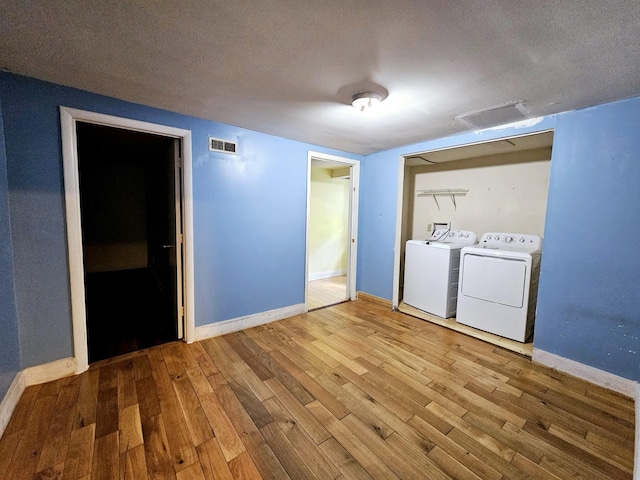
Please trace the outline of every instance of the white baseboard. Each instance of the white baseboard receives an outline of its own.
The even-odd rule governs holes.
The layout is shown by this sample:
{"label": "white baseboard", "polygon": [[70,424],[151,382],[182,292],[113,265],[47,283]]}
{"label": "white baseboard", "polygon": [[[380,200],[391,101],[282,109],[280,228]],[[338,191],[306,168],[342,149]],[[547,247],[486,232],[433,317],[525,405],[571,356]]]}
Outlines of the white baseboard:
{"label": "white baseboard", "polygon": [[7,392],[0,403],[0,437],[2,437],[14,410],[26,387],[26,383],[23,371],[19,371],[16,375]]}
{"label": "white baseboard", "polygon": [[0,403],[0,437],[2,436],[17,404],[25,389],[30,386],[60,379],[61,378],[75,374],[75,367],[76,363],[75,358],[71,357],[24,369],[18,372],[4,397]]}
{"label": "white baseboard", "polygon": [[67,358],[32,367],[27,368],[22,371],[25,377],[26,386],[29,386],[43,383],[55,380],[75,374],[76,360],[72,357]]}
{"label": "white baseboard", "polygon": [[298,315],[306,312],[304,303],[260,313],[201,326],[195,328],[195,340],[198,341],[218,336],[269,323],[286,318]]}
{"label": "white baseboard", "polygon": [[344,270],[339,270],[328,272],[321,272],[317,273],[309,274],[308,280],[310,281],[317,280],[334,277],[339,276],[346,275],[347,271],[346,269],[342,269]]}
{"label": "white baseboard", "polygon": [[564,373],[567,373],[595,384],[622,394],[628,397],[638,400],[637,396],[639,383],[596,368],[535,348],[533,350],[532,361],[536,362],[555,369]]}

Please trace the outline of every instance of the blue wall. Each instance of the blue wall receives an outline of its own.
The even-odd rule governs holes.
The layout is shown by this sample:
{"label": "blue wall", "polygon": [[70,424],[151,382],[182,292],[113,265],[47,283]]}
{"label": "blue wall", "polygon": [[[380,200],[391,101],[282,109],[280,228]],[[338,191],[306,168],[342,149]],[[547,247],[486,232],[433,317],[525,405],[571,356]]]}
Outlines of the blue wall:
{"label": "blue wall", "polygon": [[[17,313],[20,335],[22,368],[73,356],[66,249],[59,107],[64,106],[192,130],[194,218],[195,324],[199,326],[297,304],[304,303],[304,281],[307,162],[307,151],[312,150],[359,159],[353,155],[118,100],[2,72],[0,76],[0,96],[5,125],[8,181],[13,239]],[[208,152],[207,136],[239,140],[239,156]]]}
{"label": "blue wall", "polygon": [[[0,292],[0,401],[4,396],[20,368],[19,338],[15,302],[15,295],[13,275],[12,244],[9,219],[8,189],[3,120],[0,114],[0,283],[1,287]],[[2,111],[0,102],[0,112]]]}
{"label": "blue wall", "polygon": [[640,98],[636,98],[557,116],[554,141],[535,336],[535,347],[633,380],[640,380],[640,251],[640,106]]}

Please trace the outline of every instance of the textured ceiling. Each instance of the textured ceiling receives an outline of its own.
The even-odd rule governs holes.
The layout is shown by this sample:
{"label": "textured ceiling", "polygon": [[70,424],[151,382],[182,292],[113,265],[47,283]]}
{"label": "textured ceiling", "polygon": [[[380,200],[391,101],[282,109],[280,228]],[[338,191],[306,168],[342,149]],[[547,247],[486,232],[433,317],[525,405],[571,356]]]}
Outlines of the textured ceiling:
{"label": "textured ceiling", "polygon": [[[354,153],[365,154],[470,130],[470,126],[455,119],[461,115],[519,101],[531,118],[640,95],[640,1],[613,2],[580,0],[544,1],[480,0],[439,1],[385,0],[135,1],[74,0],[50,1],[0,1],[0,69],[156,107]],[[349,105],[352,93],[372,85],[381,85],[389,94],[373,116],[361,113]]]}

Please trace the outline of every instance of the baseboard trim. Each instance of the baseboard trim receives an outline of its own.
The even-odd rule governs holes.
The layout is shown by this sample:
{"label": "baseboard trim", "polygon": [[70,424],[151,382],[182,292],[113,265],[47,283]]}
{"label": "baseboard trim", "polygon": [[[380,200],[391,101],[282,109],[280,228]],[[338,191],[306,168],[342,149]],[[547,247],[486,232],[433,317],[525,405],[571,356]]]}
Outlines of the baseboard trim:
{"label": "baseboard trim", "polygon": [[0,437],[2,436],[18,402],[26,388],[30,386],[48,382],[76,374],[75,370],[76,364],[75,358],[71,357],[40,365],[31,367],[21,370],[17,373],[6,394],[0,403]]}
{"label": "baseboard trim", "polygon": [[342,270],[338,270],[329,272],[322,272],[318,273],[310,274],[308,280],[311,281],[329,278],[346,275],[347,271],[346,269]]}
{"label": "baseboard trim", "polygon": [[392,308],[392,301],[361,291],[357,291],[357,299],[360,300],[375,303],[381,305],[385,307]]}
{"label": "baseboard trim", "polygon": [[306,308],[304,304],[295,305],[251,315],[200,326],[195,328],[195,340],[198,341],[227,334],[249,328],[270,323],[274,321],[280,320],[301,314],[306,312]]}
{"label": "baseboard trim", "polygon": [[26,368],[22,371],[25,377],[26,385],[29,386],[49,382],[75,374],[76,359],[73,357],[63,359],[36,366]]}
{"label": "baseboard trim", "polygon": [[1,438],[7,426],[15,408],[27,385],[26,384],[25,377],[23,371],[19,371],[16,375],[0,404],[0,436]]}
{"label": "baseboard trim", "polygon": [[631,398],[638,400],[639,383],[593,367],[538,349],[534,347],[533,352],[532,361],[536,362],[574,376],[619,393]]}

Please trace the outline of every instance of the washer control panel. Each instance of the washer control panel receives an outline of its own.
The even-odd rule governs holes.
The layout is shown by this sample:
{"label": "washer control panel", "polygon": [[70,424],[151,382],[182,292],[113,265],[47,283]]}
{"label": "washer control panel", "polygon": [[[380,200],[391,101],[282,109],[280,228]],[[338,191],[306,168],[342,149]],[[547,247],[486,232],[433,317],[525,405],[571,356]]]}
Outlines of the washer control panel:
{"label": "washer control panel", "polygon": [[535,235],[512,233],[503,233],[489,232],[482,235],[479,243],[488,248],[520,248],[530,250],[539,250],[542,246],[542,237]]}
{"label": "washer control panel", "polygon": [[472,245],[477,242],[477,236],[474,232],[462,230],[444,229],[436,229],[432,234],[428,241],[432,242],[451,243],[460,243]]}

